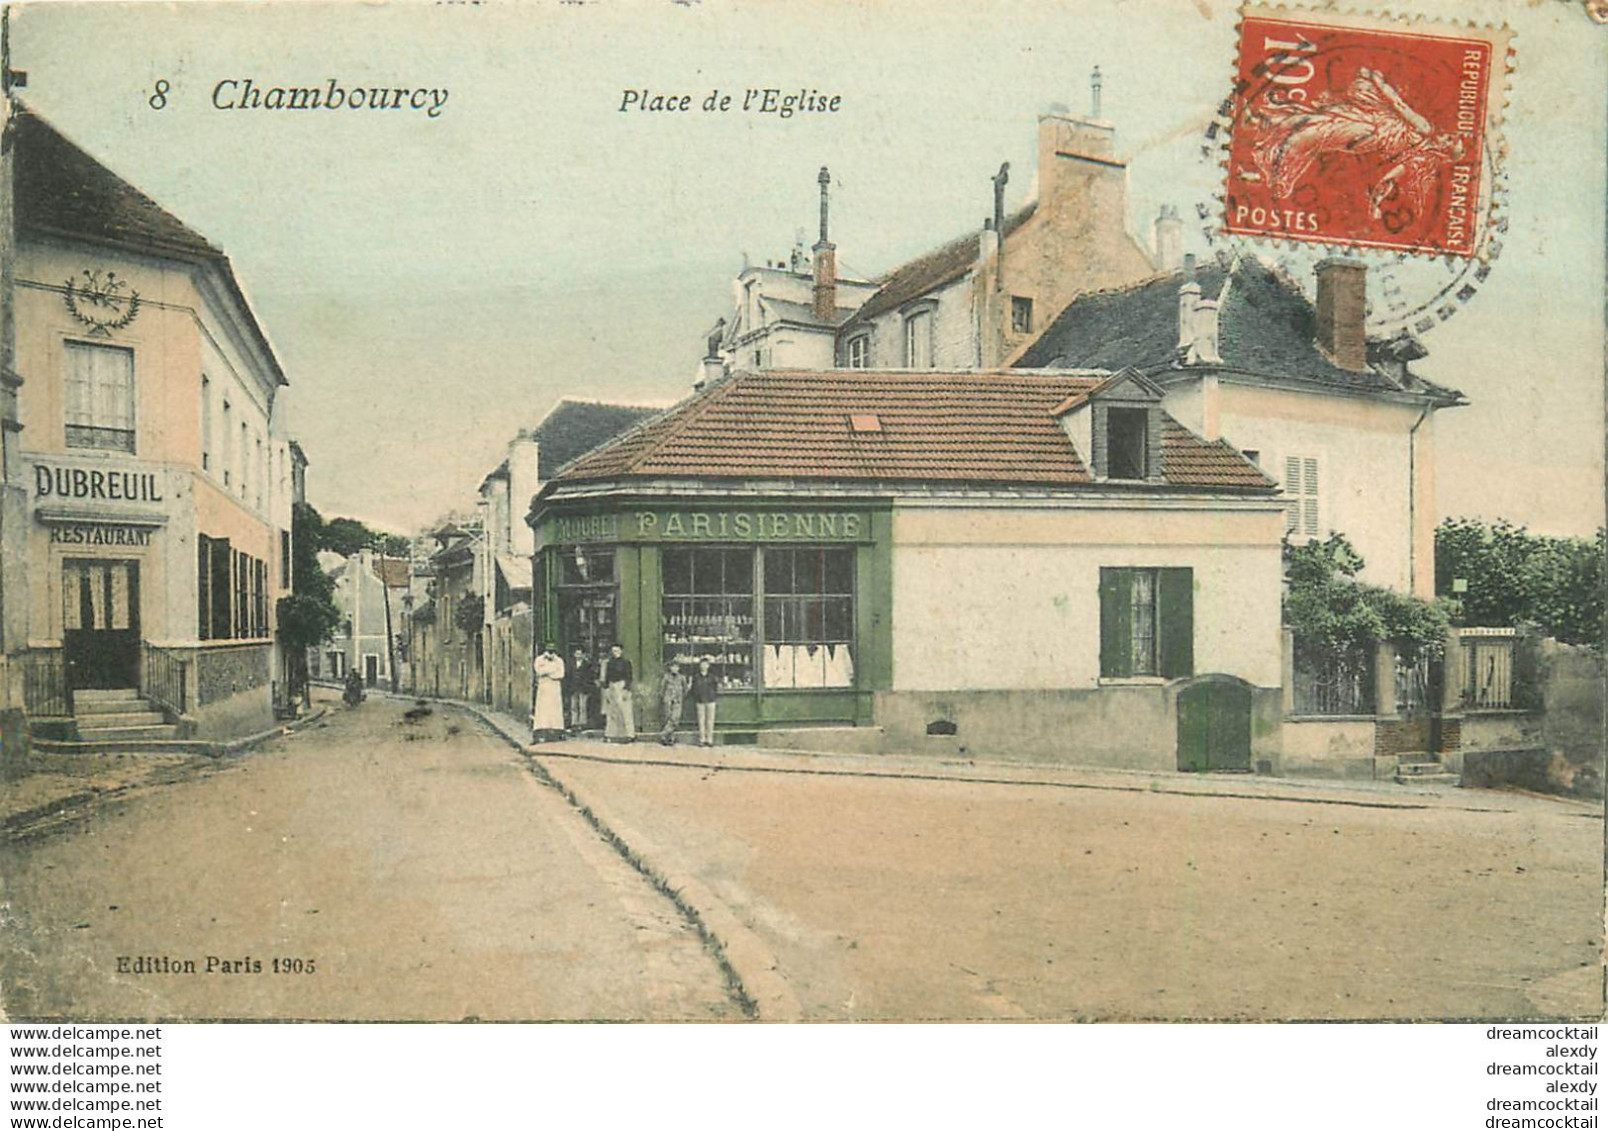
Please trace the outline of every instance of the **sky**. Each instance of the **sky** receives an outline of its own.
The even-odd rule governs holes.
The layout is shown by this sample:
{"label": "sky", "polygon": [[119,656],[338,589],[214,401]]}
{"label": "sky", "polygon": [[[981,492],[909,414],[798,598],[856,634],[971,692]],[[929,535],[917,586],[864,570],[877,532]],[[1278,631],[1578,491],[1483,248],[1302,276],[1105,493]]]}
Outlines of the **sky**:
{"label": "sky", "polygon": [[[1130,226],[1145,237],[1160,204],[1209,205],[1221,174],[1199,156],[1199,141],[1232,76],[1236,9],[1220,0],[895,2],[623,2],[609,4],[22,4],[13,17],[13,66],[29,72],[25,100],[79,144],[227,251],[288,372],[291,424],[310,460],[309,497],[318,508],[408,533],[467,506],[517,429],[535,425],[560,397],[669,404],[688,392],[708,328],[731,307],[731,280],[744,260],[784,259],[800,229],[813,241],[819,166],[833,170],[832,231],[842,268],[870,277],[976,226],[992,210],[990,175],[1010,160],[1009,208],[1030,197],[1038,115],[1057,102],[1086,112],[1090,68],[1103,71],[1103,107],[1130,167]],[[1485,288],[1455,317],[1426,335],[1422,375],[1464,391],[1471,403],[1437,418],[1438,500],[1442,514],[1508,518],[1546,533],[1588,533],[1603,521],[1606,29],[1589,23],[1577,3],[1425,0],[1413,12],[1511,26],[1516,33],[1504,123],[1507,242]],[[273,112],[215,108],[217,83],[250,78],[259,86],[388,86],[448,91],[440,110]],[[621,112],[624,90],[694,95],[767,87],[841,95],[837,113],[794,115]],[[1421,263],[1415,278],[1429,286],[1442,265]],[[167,82],[165,106],[151,108],[157,81]]]}

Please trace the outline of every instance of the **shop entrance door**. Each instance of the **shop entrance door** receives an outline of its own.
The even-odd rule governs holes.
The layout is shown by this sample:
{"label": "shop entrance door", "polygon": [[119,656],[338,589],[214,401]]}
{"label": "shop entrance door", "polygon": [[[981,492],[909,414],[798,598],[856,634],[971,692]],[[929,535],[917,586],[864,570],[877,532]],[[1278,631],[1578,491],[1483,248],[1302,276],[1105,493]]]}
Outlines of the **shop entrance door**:
{"label": "shop entrance door", "polygon": [[563,633],[563,655],[568,658],[576,647],[582,648],[595,662],[607,656],[610,646],[618,641],[616,588],[611,585],[606,587],[562,588],[558,593],[559,615]]}
{"label": "shop entrance door", "polygon": [[63,563],[63,651],[69,689],[115,689],[139,687],[140,644],[138,563],[133,561],[68,560]]}

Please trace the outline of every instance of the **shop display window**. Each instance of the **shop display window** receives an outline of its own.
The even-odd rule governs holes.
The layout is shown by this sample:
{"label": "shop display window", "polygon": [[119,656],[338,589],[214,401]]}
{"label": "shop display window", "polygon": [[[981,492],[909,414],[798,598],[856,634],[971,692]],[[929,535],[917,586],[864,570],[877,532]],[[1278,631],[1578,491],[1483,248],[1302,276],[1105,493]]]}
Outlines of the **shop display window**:
{"label": "shop display window", "polygon": [[764,686],[771,689],[843,687],[854,686],[854,549],[845,547],[800,547],[796,548],[767,548],[764,552],[764,635],[762,661]]}
{"label": "shop display window", "polygon": [[693,666],[707,656],[723,688],[738,690],[755,688],[754,551],[746,549],[674,549],[666,549],[662,556],[663,582],[663,663],[679,659],[684,667]]}

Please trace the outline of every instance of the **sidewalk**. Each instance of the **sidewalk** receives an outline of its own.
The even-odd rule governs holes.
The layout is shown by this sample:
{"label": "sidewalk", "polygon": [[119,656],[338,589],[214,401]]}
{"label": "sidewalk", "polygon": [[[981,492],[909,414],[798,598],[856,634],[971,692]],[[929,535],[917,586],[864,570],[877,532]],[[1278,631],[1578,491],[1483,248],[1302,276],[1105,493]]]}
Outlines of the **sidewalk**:
{"label": "sidewalk", "polygon": [[0,782],[0,829],[13,836],[35,833],[69,820],[87,806],[184,780],[218,766],[222,760],[287,732],[312,724],[324,716],[325,708],[318,707],[298,720],[280,723],[268,730],[238,739],[211,743],[207,751],[195,750],[169,753],[100,751],[63,753],[33,749],[14,777]]}
{"label": "sidewalk", "polygon": [[[1221,797],[1400,809],[1453,808],[1480,811],[1507,811],[1519,795],[1430,784],[1400,784],[1388,781],[1256,777],[1251,775],[1144,771],[995,761],[924,758],[914,755],[872,755],[781,750],[748,745],[723,745],[703,749],[691,744],[664,746],[651,736],[640,736],[633,744],[613,744],[583,737],[532,745],[528,723],[520,717],[469,701],[442,699],[428,701],[463,709],[480,717],[509,741],[540,761],[576,760],[626,765],[634,764],[702,770],[902,778]],[[1549,797],[1550,802],[1593,813],[1600,811],[1596,803]]]}

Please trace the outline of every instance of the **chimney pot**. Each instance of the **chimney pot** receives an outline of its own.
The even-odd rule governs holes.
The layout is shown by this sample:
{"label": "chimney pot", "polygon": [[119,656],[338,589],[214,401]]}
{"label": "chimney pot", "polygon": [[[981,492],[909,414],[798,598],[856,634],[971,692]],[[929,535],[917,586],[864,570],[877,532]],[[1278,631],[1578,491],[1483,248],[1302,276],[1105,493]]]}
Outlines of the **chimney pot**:
{"label": "chimney pot", "polygon": [[1317,298],[1316,304],[1317,344],[1334,364],[1349,371],[1362,372],[1367,370],[1366,309],[1366,265],[1356,259],[1330,258],[1319,262],[1316,268]]}

